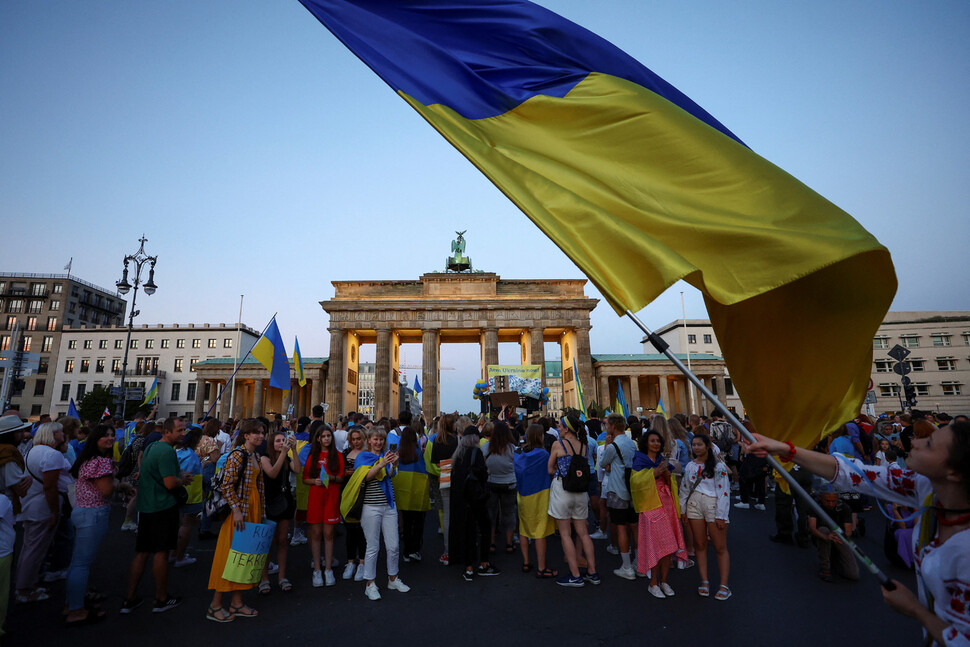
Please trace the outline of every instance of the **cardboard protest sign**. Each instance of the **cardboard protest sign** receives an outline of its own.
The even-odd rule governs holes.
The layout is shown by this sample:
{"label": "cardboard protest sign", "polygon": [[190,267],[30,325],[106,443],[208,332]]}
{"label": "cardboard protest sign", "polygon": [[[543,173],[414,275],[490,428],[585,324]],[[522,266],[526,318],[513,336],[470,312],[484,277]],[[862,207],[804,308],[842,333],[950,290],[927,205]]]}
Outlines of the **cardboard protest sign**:
{"label": "cardboard protest sign", "polygon": [[[271,521],[265,523],[255,523],[245,522],[245,530],[235,530],[224,570],[222,576],[226,580],[233,582],[245,584],[255,584],[259,582],[277,524]],[[226,523],[232,523],[231,517]]]}

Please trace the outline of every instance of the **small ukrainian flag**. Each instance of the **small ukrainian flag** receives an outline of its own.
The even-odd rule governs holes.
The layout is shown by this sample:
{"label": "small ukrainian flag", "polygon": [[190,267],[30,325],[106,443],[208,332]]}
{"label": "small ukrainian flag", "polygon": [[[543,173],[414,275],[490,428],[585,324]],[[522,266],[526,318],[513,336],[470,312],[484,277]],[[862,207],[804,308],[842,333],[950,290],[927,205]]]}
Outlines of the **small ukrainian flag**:
{"label": "small ukrainian flag", "polygon": [[293,358],[294,368],[299,385],[301,387],[305,386],[307,382],[303,366],[302,357],[297,337],[295,335],[295,342]]}

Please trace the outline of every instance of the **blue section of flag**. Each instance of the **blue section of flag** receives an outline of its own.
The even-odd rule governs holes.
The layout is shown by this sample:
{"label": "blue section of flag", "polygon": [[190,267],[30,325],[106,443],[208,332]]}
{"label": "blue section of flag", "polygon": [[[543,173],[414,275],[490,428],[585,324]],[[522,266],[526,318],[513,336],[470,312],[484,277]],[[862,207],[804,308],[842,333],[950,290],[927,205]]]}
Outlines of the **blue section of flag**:
{"label": "blue section of flag", "polygon": [[250,354],[270,372],[270,386],[278,389],[289,390],[291,386],[290,381],[290,368],[285,349],[277,324],[274,317],[261,338],[257,342]]}
{"label": "blue section of flag", "polygon": [[422,389],[417,376],[415,376],[414,385],[413,389],[416,394],[418,394],[422,393],[423,389]]}
{"label": "blue section of flag", "polygon": [[622,410],[624,417],[629,417],[629,410],[622,387],[622,384],[618,382],[617,400]]}
{"label": "blue section of flag", "polygon": [[69,403],[68,416],[80,419],[80,417],[73,398],[71,398]]}

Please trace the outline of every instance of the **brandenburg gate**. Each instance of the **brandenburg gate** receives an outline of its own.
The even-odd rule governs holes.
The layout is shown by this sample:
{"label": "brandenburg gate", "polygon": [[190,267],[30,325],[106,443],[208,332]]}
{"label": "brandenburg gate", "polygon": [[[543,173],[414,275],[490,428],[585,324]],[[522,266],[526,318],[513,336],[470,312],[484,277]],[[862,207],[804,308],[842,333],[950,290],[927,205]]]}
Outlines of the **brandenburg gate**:
{"label": "brandenburg gate", "polygon": [[578,407],[578,394],[573,370],[574,358],[587,402],[596,397],[589,337],[590,313],[599,301],[584,295],[585,280],[503,280],[495,273],[462,271],[423,274],[418,281],[334,281],[335,297],[320,304],[329,315],[331,340],[326,384],[327,420],[333,423],[338,413],[357,410],[359,351],[362,344],[376,343],[375,418],[396,415],[390,404],[398,401],[399,348],[402,343],[422,343],[422,409],[428,419],[439,412],[440,344],[445,343],[480,343],[482,376],[486,377],[486,365],[499,364],[498,343],[515,341],[521,345],[521,363],[545,365],[544,342],[559,342],[563,364],[563,397],[565,406]]}

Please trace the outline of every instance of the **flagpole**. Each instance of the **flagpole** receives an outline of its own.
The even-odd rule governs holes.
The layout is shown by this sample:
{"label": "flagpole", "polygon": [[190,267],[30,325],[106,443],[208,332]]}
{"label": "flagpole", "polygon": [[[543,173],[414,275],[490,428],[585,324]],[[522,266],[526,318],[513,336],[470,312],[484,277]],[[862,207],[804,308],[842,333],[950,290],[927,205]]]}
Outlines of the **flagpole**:
{"label": "flagpole", "polygon": [[[690,354],[690,349],[687,343],[687,325],[685,304],[683,291],[680,292],[682,303],[683,329],[684,346],[687,356],[687,369],[692,372]],[[687,389],[689,397],[691,409],[691,413],[697,413],[694,391],[689,388]]]}
{"label": "flagpole", "polygon": [[[238,368],[238,352],[241,342],[241,321],[244,295],[240,295],[240,301],[239,316],[237,325],[236,348],[234,355],[234,376]],[[229,415],[233,416],[234,404],[235,383],[233,379],[230,390],[230,406]]]}
{"label": "flagpole", "polygon": [[[797,482],[775,457],[768,455],[767,460],[770,466],[782,476],[794,494],[803,499],[815,515],[825,523],[844,543],[852,552],[858,561],[862,563],[873,575],[879,579],[884,589],[891,590],[895,589],[895,585],[849,537],[845,535],[843,529],[827,513]],[[705,386],[702,381],[687,368],[669,349],[669,344],[645,326],[632,311],[626,309],[625,313],[646,336],[640,343],[649,341],[657,351],[666,356],[698,389],[737,430],[748,442],[755,443],[756,439],[733,413]]]}
{"label": "flagpole", "polygon": [[[204,417],[207,419],[214,409],[219,400],[223,397],[227,389],[225,386],[218,394],[213,401]],[[250,356],[252,349],[251,347],[239,362],[233,373],[228,380],[232,383],[234,383],[234,378],[239,369],[242,367],[246,358]],[[260,334],[258,338],[262,338],[269,326],[276,319],[274,318],[278,312],[273,315]]]}

